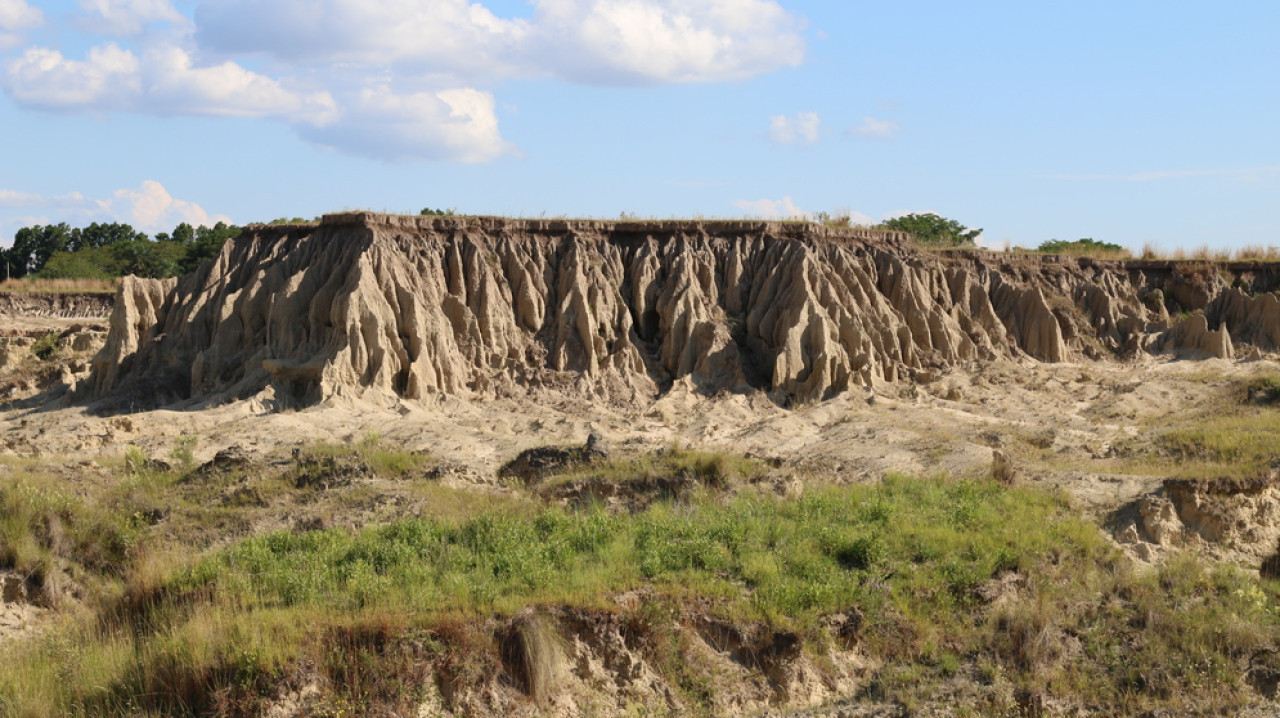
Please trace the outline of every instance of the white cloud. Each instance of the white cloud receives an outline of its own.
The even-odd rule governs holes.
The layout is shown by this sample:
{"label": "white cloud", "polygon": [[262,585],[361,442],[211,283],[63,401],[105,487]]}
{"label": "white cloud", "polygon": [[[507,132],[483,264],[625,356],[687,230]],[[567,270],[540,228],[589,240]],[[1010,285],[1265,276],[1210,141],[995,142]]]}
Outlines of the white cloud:
{"label": "white cloud", "polygon": [[325,121],[333,112],[333,99],[326,93],[297,93],[283,88],[282,83],[229,62],[205,68],[193,68],[189,54],[174,45],[161,45],[139,57],[112,42],[89,49],[85,61],[70,60],[54,49],[32,48],[4,63],[0,83],[14,100],[27,105],[56,110],[112,110],[148,113],[270,117],[275,116],[316,123]]}
{"label": "white cloud", "polygon": [[153,111],[216,116],[277,116],[318,124],[328,121],[335,112],[333,99],[327,92],[303,93],[289,91],[278,81],[250,71],[232,62],[201,68],[193,67],[191,55],[176,46],[163,46],[145,55],[144,75],[145,102],[153,107]]}
{"label": "white cloud", "polygon": [[870,139],[882,139],[891,137],[897,134],[901,129],[899,124],[891,120],[882,120],[869,116],[865,116],[862,124],[852,127],[848,130],[849,134]]}
{"label": "white cloud", "polygon": [[535,0],[530,55],[558,75],[569,80],[591,84],[656,84],[739,80],[786,67],[798,66],[804,60],[805,42],[800,33],[804,23],[770,0]]}
{"label": "white cloud", "polygon": [[20,45],[25,31],[42,26],[44,21],[43,13],[40,9],[29,5],[23,0],[0,0],[0,50],[6,50]]}
{"label": "white cloud", "polygon": [[[134,47],[110,42],[90,49],[82,59],[67,57],[57,48],[33,47],[0,63],[0,86],[18,104],[65,112],[124,112],[272,118],[290,124],[304,138],[335,149],[389,159],[420,158],[482,163],[516,151],[499,133],[493,95],[478,88],[510,78],[554,76],[580,83],[623,85],[731,81],[800,64],[804,58],[803,21],[772,0],[534,0],[531,18],[499,17],[480,2],[464,0],[200,0],[190,21],[167,0],[79,0],[79,26],[122,37],[140,37]],[[25,8],[23,18],[38,12],[18,0],[0,0],[0,9]],[[804,123],[794,130],[802,141],[814,141],[817,132]]]}
{"label": "white cloud", "polygon": [[21,56],[5,61],[0,81],[13,99],[19,103],[48,109],[85,108],[105,110],[127,108],[131,98],[140,92],[141,84],[138,76],[140,64],[136,56],[112,42],[89,50],[85,61],[68,60],[58,51],[39,47],[29,48]]}
{"label": "white cloud", "polygon": [[[137,188],[119,189],[106,199],[92,199],[78,193],[50,196],[5,189],[0,189],[0,208],[27,211],[38,209],[58,209],[58,220],[74,224],[84,224],[95,221],[123,222],[150,233],[170,230],[179,223],[186,222],[196,226],[211,226],[220,221],[232,223],[225,215],[210,214],[198,204],[173,197],[161,183],[153,180],[146,180]],[[28,216],[8,219],[8,224],[21,219],[17,227],[52,221],[44,217],[39,223]]]}
{"label": "white cloud", "polygon": [[769,138],[777,144],[809,144],[816,143],[820,137],[820,118],[817,112],[799,112],[793,117],[778,115],[770,118]]}
{"label": "white cloud", "polygon": [[836,217],[848,217],[851,225],[856,226],[870,226],[877,223],[868,215],[855,210],[845,209],[839,209],[831,214]]}
{"label": "white cloud", "polygon": [[1009,247],[1013,245],[1008,239],[1003,241],[987,240],[984,235],[980,234],[973,240],[976,247],[992,251],[1004,251]]}
{"label": "white cloud", "polygon": [[287,88],[284,83],[229,62],[207,67],[194,67],[191,55],[175,45],[158,45],[140,57],[111,43],[91,49],[85,61],[71,61],[52,49],[34,48],[5,64],[0,81],[14,99],[28,105],[60,110],[103,109],[148,113],[277,118],[288,123],[305,138],[342,151],[388,159],[410,158],[473,162],[489,161],[515,150],[500,136],[493,95],[466,87],[399,94],[383,83],[334,98],[329,92],[301,92]]}
{"label": "white cloud", "polygon": [[801,63],[805,54],[803,23],[772,0],[533,0],[533,18],[500,18],[482,4],[459,0],[205,0],[196,9],[197,38],[201,45],[217,52],[262,54],[288,63],[363,63],[449,77],[456,81],[550,74],[585,84],[629,85],[737,80]]}
{"label": "white cloud", "polygon": [[335,149],[387,159],[413,158],[456,161],[469,163],[490,161],[516,150],[500,136],[493,95],[476,90],[464,88],[425,93],[397,94],[385,85],[364,89],[347,100],[333,123],[322,126],[298,128],[304,137]]}
{"label": "white cloud", "polygon": [[88,31],[124,37],[140,35],[150,23],[165,22],[183,25],[191,22],[173,7],[168,0],[80,0],[79,5],[81,13],[76,19],[79,26]]}
{"label": "white cloud", "polygon": [[195,226],[212,226],[220,221],[230,224],[232,220],[224,215],[211,215],[198,204],[174,198],[160,182],[146,179],[138,188],[117,190],[110,198],[100,203],[107,213],[118,221],[124,221],[143,231],[150,232],[169,231],[178,224],[185,222]]}
{"label": "white cloud", "polygon": [[785,196],[780,200],[761,199],[757,200],[737,200],[733,201],[733,205],[750,216],[768,219],[808,219],[811,214],[795,206],[790,196]]}
{"label": "white cloud", "polygon": [[461,0],[292,0],[205,0],[196,8],[196,38],[200,45],[219,53],[245,53],[265,55],[287,63],[359,63],[381,66],[402,63],[444,73],[507,75],[519,71],[510,59],[527,31],[525,20],[502,20],[481,5]]}

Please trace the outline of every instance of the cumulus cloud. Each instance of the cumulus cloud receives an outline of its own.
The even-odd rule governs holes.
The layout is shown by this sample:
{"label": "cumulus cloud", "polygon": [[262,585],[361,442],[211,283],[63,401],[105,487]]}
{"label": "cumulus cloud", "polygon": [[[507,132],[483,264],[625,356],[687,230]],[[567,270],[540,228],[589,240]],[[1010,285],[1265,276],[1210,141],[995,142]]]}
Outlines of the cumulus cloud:
{"label": "cumulus cloud", "polygon": [[820,137],[820,118],[817,112],[801,112],[792,117],[781,115],[770,117],[769,137],[774,143],[789,145],[816,143]]}
{"label": "cumulus cloud", "polygon": [[855,136],[870,139],[882,139],[891,137],[897,134],[901,129],[899,124],[891,120],[883,120],[868,116],[863,119],[862,124],[849,128],[848,133]]}
{"label": "cumulus cloud", "polygon": [[594,84],[649,84],[728,81],[742,79],[802,63],[805,52],[801,21],[771,0],[535,0],[535,13],[530,33],[529,56],[556,74],[572,81]]}
{"label": "cumulus cloud", "polygon": [[794,205],[791,196],[785,196],[780,200],[763,199],[755,200],[737,200],[733,202],[734,206],[750,216],[768,219],[808,219],[811,214]]}
{"label": "cumulus cloud", "polygon": [[83,29],[93,32],[123,37],[129,37],[141,34],[150,23],[163,22],[178,24],[188,24],[188,19],[174,8],[168,0],[79,0],[80,15],[76,19],[76,24]]}
{"label": "cumulus cloud", "polygon": [[[29,212],[33,210],[56,210],[60,221],[78,224],[99,221],[127,223],[143,231],[152,233],[170,230],[178,224],[184,222],[197,226],[212,226],[220,221],[230,223],[230,218],[219,214],[211,214],[196,203],[174,198],[160,182],[146,179],[139,187],[117,190],[108,197],[100,199],[90,198],[78,193],[51,196],[0,188],[0,208]],[[6,224],[26,225],[50,222],[47,218],[37,222],[31,214],[7,218]]]}
{"label": "cumulus cloud", "polygon": [[144,231],[151,232],[167,231],[184,221],[194,226],[212,226],[219,222],[233,223],[224,215],[211,215],[197,203],[174,198],[161,183],[153,180],[146,180],[138,188],[117,190],[110,198],[100,202],[105,212],[117,220],[126,222]]}
{"label": "cumulus cloud", "polygon": [[279,116],[320,123],[333,113],[333,102],[327,93],[298,93],[285,89],[280,82],[229,62],[205,68],[193,68],[190,56],[177,46],[161,45],[140,57],[112,42],[89,49],[84,61],[68,59],[56,50],[35,47],[4,63],[0,83],[14,100],[27,105],[56,110],[117,110],[149,113],[239,116]]}
{"label": "cumulus cloud", "polygon": [[338,150],[388,159],[407,158],[449,160],[471,163],[489,161],[514,151],[514,147],[501,138],[493,96],[488,93],[466,88],[433,92],[398,94],[385,85],[362,90],[347,101],[334,122],[320,126],[300,128],[303,137]]}
{"label": "cumulus cloud", "polygon": [[592,84],[627,85],[737,80],[801,63],[806,50],[801,21],[771,0],[534,0],[533,18],[500,18],[483,5],[462,0],[314,0],[205,0],[196,9],[197,41],[214,52],[260,54],[291,63],[365,63],[470,79],[552,74],[571,81]]}
{"label": "cumulus cloud", "polygon": [[436,72],[475,75],[509,75],[519,71],[513,57],[527,32],[527,21],[500,19],[482,5],[462,0],[435,0],[411,2],[404,0],[205,0],[196,8],[196,38],[201,46],[220,53],[265,55],[287,63],[360,63],[381,66],[399,64],[429,69]]}
{"label": "cumulus cloud", "polygon": [[278,81],[246,69],[232,62],[199,68],[193,66],[191,57],[186,51],[174,46],[163,46],[147,54],[144,69],[146,101],[153,104],[157,111],[201,115],[246,116],[279,116],[320,125],[332,118],[335,111],[333,98],[326,92],[304,93],[289,91]]}
{"label": "cumulus cloud", "polygon": [[29,48],[21,56],[5,61],[0,81],[13,99],[19,103],[48,109],[85,108],[105,110],[127,108],[129,99],[138,94],[141,88],[139,74],[140,64],[135,55],[112,42],[89,50],[84,61],[70,60],[55,50],[39,47]]}
{"label": "cumulus cloud", "polygon": [[[67,57],[57,48],[32,47],[0,64],[0,85],[16,103],[50,110],[274,118],[289,123],[306,139],[338,150],[392,159],[413,157],[478,163],[516,152],[500,135],[493,96],[479,87],[512,78],[552,76],[579,83],[620,85],[734,81],[802,63],[805,52],[802,21],[772,0],[534,0],[531,18],[501,18],[480,2],[449,0],[201,0],[191,21],[166,0],[80,0],[79,25],[122,38],[139,37],[135,46],[109,42],[90,49],[82,59]],[[0,24],[14,7],[39,14],[22,0],[0,0]],[[816,135],[799,115],[793,134],[803,142]]]}
{"label": "cumulus cloud", "polygon": [[28,4],[23,0],[0,0],[0,50],[6,50],[17,46],[21,44],[25,32],[43,25],[44,18],[41,10]]}

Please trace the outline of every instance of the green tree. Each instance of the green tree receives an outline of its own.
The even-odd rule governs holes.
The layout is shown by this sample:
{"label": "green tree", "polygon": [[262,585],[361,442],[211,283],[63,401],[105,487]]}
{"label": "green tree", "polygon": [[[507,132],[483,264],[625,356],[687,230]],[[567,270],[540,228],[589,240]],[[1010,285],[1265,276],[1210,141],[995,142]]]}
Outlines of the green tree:
{"label": "green tree", "polygon": [[65,222],[54,225],[38,225],[19,229],[15,236],[13,245],[5,254],[8,276],[16,278],[39,271],[54,254],[67,250],[72,230]]}
{"label": "green tree", "polygon": [[72,229],[67,244],[66,251],[74,252],[83,249],[105,247],[121,242],[130,241],[146,241],[149,237],[144,233],[136,230],[130,225],[122,223],[94,223],[82,228]]}
{"label": "green tree", "polygon": [[182,244],[190,244],[195,241],[196,232],[192,225],[184,222],[176,226],[171,236],[172,241]]}
{"label": "green tree", "polygon": [[75,252],[56,252],[36,275],[44,279],[104,279],[120,275],[119,263],[112,254],[110,248],[102,247],[81,249]]}
{"label": "green tree", "polygon": [[139,240],[118,242],[110,246],[111,254],[119,264],[120,274],[133,274],[141,277],[158,278],[172,276],[178,271],[176,263],[164,256],[157,243]]}
{"label": "green tree", "polygon": [[1128,250],[1117,244],[1097,241],[1091,238],[1083,238],[1072,241],[1052,239],[1042,243],[1038,248],[1039,252],[1054,254],[1070,254],[1074,255],[1095,254],[1112,254],[1129,256]]}
{"label": "green tree", "polygon": [[933,213],[917,214],[913,213],[883,222],[884,227],[910,233],[917,243],[930,246],[955,247],[973,246],[976,239],[983,232],[982,228],[970,229],[956,221],[945,218]]}
{"label": "green tree", "polygon": [[219,222],[212,228],[202,226],[195,229],[193,241],[186,245],[187,249],[185,256],[179,261],[179,270],[183,273],[194,271],[204,261],[217,256],[226,241],[239,236],[241,231],[240,227]]}

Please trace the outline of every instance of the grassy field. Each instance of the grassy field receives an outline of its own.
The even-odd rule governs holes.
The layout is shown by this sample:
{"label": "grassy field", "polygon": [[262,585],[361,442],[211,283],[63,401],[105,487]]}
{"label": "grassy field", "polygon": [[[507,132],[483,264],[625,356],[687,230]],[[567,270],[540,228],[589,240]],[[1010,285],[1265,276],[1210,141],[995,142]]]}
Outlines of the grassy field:
{"label": "grassy field", "polygon": [[[708,688],[717,680],[685,657],[684,625],[695,616],[795,633],[818,664],[835,641],[851,642],[880,664],[860,696],[910,709],[934,702],[984,714],[1016,714],[1027,695],[1124,716],[1155,710],[1229,712],[1253,699],[1244,671],[1280,641],[1276,584],[1185,554],[1154,570],[1135,567],[1060,495],[972,478],[890,476],[871,485],[812,485],[801,497],[781,498],[759,479],[764,469],[742,457],[677,449],[615,462],[550,480],[636,482],[679,471],[698,479],[694,490],[629,512],[586,503],[570,509],[518,487],[494,497],[440,486],[430,478],[429,457],[394,450],[371,436],[355,447],[316,445],[276,464],[200,471],[189,460],[190,446],[175,446],[166,466],[135,453],[92,476],[75,478],[38,462],[7,460],[0,478],[0,564],[23,573],[64,609],[65,619],[41,637],[9,648],[9,669],[0,674],[0,712],[7,716],[255,714],[277,686],[318,676],[325,692],[318,715],[411,711],[431,676],[455,686],[479,686],[503,673],[511,634],[529,642],[562,629],[551,619],[530,622],[519,617],[568,609],[614,616],[644,638],[653,662],[694,712],[711,710]],[[379,481],[427,497],[431,510],[372,525],[254,533],[234,518],[320,505],[339,516]],[[857,614],[856,636],[834,636],[829,617]],[[648,599],[622,608],[613,597],[638,590]]]}

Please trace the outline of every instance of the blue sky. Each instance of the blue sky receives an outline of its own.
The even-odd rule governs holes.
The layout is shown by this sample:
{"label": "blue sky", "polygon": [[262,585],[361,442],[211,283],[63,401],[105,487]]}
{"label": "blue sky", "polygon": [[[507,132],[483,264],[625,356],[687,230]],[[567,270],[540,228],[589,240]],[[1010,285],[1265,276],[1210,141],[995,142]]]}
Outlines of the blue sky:
{"label": "blue sky", "polygon": [[824,2],[816,0],[542,0],[0,0],[0,245],[24,224],[124,220],[150,232],[170,230],[178,221],[243,223],[358,208],[413,213],[427,206],[515,216],[771,216],[843,210],[868,223],[910,211],[933,211],[983,229],[985,243],[1033,246],[1046,239],[1090,237],[1138,248],[1148,241],[1165,249],[1280,244],[1280,4],[1268,2]]}

